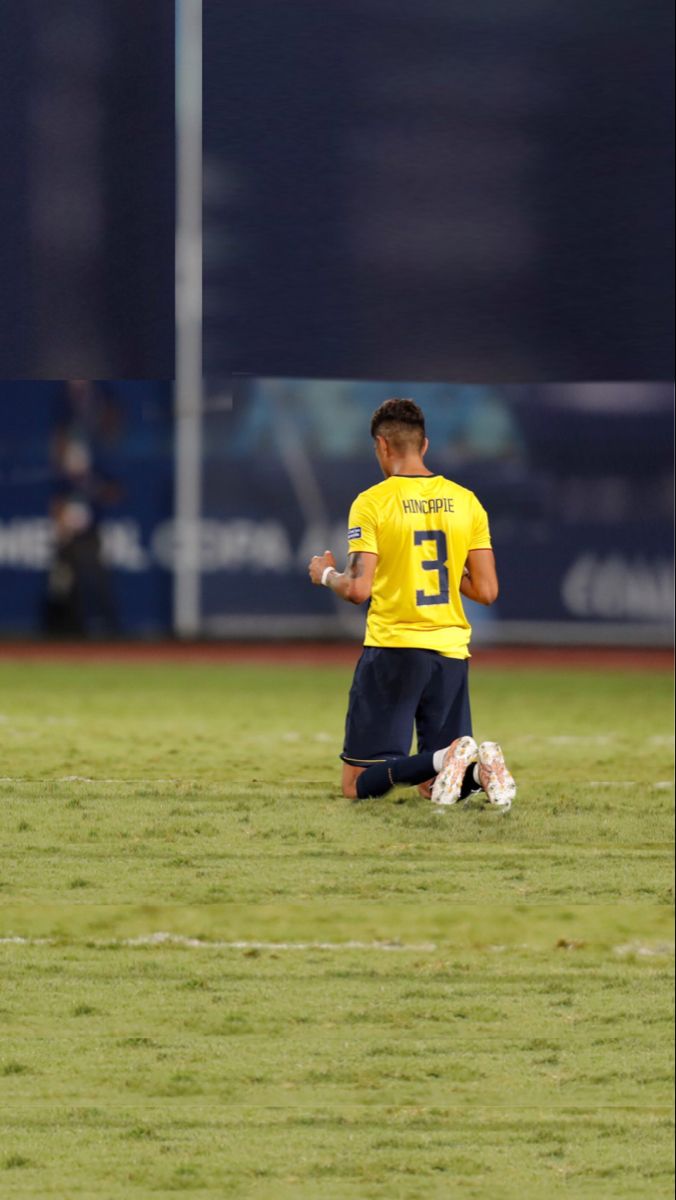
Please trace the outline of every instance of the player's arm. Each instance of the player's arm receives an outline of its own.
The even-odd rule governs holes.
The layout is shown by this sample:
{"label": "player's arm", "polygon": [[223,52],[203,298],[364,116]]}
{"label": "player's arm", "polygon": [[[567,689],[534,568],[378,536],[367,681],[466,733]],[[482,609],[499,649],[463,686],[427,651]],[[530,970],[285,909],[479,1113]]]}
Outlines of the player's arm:
{"label": "player's arm", "polygon": [[374,553],[359,551],[348,554],[345,571],[341,573],[337,570],[334,557],[329,550],[322,555],[312,557],[308,569],[311,581],[315,584],[323,583],[343,599],[357,605],[364,602],[370,598],[378,556]]}
{"label": "player's arm", "polygon": [[460,590],[463,595],[472,600],[484,605],[490,605],[497,599],[499,590],[494,555],[492,549],[476,549],[469,552],[460,585]]}

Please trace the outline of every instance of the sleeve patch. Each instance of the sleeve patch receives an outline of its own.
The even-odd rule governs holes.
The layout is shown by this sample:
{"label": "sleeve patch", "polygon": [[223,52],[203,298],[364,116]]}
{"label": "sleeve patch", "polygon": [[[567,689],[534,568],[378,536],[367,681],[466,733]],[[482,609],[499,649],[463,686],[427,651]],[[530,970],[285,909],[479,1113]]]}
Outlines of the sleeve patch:
{"label": "sleeve patch", "polygon": [[362,535],[362,530],[360,526],[356,526],[349,529],[347,534],[348,540],[353,540],[360,539]]}

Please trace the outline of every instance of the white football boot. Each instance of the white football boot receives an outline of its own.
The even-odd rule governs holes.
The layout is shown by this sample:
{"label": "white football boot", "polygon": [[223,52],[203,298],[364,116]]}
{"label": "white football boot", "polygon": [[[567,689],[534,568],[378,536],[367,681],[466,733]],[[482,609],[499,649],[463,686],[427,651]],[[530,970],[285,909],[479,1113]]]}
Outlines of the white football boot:
{"label": "white football boot", "polygon": [[446,806],[455,804],[459,799],[464,776],[468,767],[478,759],[478,749],[475,740],[470,736],[464,736],[454,741],[445,754],[441,769],[437,775],[432,788],[431,799],[433,803]]}
{"label": "white football boot", "polygon": [[509,811],[516,794],[516,784],[506,765],[502,751],[499,745],[493,742],[482,742],[478,748],[478,772],[481,785],[487,796],[490,803],[504,811]]}

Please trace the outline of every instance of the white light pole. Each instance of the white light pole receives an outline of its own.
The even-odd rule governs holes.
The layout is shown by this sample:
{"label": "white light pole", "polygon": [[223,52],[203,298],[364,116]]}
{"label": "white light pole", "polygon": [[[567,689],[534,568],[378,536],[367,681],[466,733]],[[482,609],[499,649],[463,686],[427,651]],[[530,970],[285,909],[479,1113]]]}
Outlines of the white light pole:
{"label": "white light pole", "polygon": [[202,0],[176,0],[176,165],[177,173],[176,296],[175,467],[175,487],[174,632],[183,637],[196,636],[200,627],[200,575],[198,525],[201,507],[202,365]]}

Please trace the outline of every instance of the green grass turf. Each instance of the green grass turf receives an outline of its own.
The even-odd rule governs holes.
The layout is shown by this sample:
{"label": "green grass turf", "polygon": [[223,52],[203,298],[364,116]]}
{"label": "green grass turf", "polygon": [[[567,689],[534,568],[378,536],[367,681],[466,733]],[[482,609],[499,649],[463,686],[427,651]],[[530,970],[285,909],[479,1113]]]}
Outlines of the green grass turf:
{"label": "green grass turf", "polygon": [[[4,838],[0,868],[0,937],[29,939],[0,944],[0,1195],[11,1197],[152,1197],[177,1193],[256,1200],[417,1200],[421,1196],[532,1200],[550,1196],[615,1199],[671,1196],[672,790],[672,760],[671,681],[650,673],[475,671],[472,688],[476,733],[502,740],[520,792],[509,817],[476,806],[438,814],[411,789],[366,805],[351,805],[338,794],[338,760],[348,674],[340,669],[46,666],[1,667],[0,734]],[[160,931],[202,939],[207,945],[126,943]]]}
{"label": "green grass turf", "polygon": [[24,666],[4,669],[1,788],[8,839],[0,871],[0,898],[31,901],[200,903],[324,898],[334,900],[445,899],[483,902],[672,900],[673,748],[670,681],[667,675],[476,671],[473,687],[476,732],[501,740],[520,787],[515,807],[508,816],[476,806],[439,811],[409,788],[365,805],[348,804],[339,793],[339,759],[348,675],[343,669]]}
{"label": "green grass turf", "polygon": [[0,1065],[5,1102],[0,1112],[2,1195],[138,1195],[187,1190],[210,1196],[276,1197],[546,1196],[667,1197],[670,1177],[669,1038],[670,996],[668,959],[630,954],[625,958],[595,942],[586,947],[526,949],[509,941],[492,952],[459,939],[430,951],[266,951],[105,946],[89,940],[44,946],[4,946],[2,1017],[8,1044]]}

